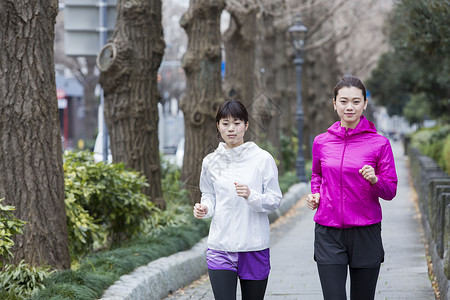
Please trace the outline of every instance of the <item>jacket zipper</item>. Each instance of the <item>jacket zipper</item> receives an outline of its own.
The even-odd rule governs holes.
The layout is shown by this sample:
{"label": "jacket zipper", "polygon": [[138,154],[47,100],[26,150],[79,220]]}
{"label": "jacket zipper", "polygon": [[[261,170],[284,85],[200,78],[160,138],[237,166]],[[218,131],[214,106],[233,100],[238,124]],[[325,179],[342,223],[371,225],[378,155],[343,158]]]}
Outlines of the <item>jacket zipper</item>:
{"label": "jacket zipper", "polygon": [[346,129],[344,137],[344,148],[342,153],[340,170],[341,172],[341,176],[340,180],[341,186],[341,223],[342,229],[344,226],[344,218],[343,211],[344,207],[343,187],[343,167],[344,157],[346,149],[347,143],[347,138],[348,134],[347,133],[347,129]]}

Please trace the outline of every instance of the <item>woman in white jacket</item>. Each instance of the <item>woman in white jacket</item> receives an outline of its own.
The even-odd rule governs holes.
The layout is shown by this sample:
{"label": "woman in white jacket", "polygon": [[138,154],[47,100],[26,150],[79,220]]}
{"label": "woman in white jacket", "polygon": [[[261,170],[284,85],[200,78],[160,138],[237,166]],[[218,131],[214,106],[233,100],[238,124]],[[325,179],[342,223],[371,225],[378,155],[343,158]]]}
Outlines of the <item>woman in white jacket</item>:
{"label": "woman in white jacket", "polygon": [[193,214],[198,219],[212,217],[208,240],[207,261],[209,277],[216,300],[222,299],[227,300],[236,299],[237,277],[240,280],[242,299],[263,299],[267,284],[270,267],[269,247],[270,243],[270,230],[267,212],[277,209],[281,202],[282,195],[279,187],[277,167],[273,158],[268,152],[260,148],[253,142],[244,142],[244,135],[249,126],[247,110],[243,104],[236,100],[226,102],[220,106],[216,118],[217,130],[223,140],[215,151],[204,158],[200,177],[201,203],[195,204]]}

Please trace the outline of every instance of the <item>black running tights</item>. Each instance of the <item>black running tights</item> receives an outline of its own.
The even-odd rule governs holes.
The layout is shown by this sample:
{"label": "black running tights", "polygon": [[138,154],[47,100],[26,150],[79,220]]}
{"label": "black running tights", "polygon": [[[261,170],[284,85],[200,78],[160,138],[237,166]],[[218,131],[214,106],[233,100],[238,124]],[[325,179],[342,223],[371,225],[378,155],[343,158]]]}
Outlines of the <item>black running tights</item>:
{"label": "black running tights", "polygon": [[[324,300],[346,300],[346,289],[347,269],[347,265],[328,265],[318,264],[318,270],[321,283]],[[374,299],[375,293],[380,267],[379,265],[377,268],[350,268],[350,300],[369,300]]]}
{"label": "black running tights", "polygon": [[[237,279],[238,277],[236,272],[227,270],[213,270],[209,269],[208,271],[210,280],[214,294],[215,300],[236,300]],[[265,292],[268,280],[267,278],[263,280],[240,280],[241,290],[242,296],[242,300],[260,300],[264,299]]]}

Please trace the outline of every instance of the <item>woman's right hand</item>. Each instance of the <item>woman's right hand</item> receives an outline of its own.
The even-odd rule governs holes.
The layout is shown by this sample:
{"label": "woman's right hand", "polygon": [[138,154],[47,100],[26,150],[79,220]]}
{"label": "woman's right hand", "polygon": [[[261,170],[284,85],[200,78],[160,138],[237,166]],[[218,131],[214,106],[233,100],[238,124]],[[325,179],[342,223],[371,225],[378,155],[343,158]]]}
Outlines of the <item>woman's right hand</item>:
{"label": "woman's right hand", "polygon": [[314,193],[316,194],[308,194],[306,199],[307,203],[307,205],[310,209],[315,210],[319,206],[320,198],[320,194],[318,193]]}
{"label": "woman's right hand", "polygon": [[206,215],[208,211],[208,207],[205,205],[198,203],[197,202],[194,206],[193,210],[193,214],[195,218],[201,219]]}

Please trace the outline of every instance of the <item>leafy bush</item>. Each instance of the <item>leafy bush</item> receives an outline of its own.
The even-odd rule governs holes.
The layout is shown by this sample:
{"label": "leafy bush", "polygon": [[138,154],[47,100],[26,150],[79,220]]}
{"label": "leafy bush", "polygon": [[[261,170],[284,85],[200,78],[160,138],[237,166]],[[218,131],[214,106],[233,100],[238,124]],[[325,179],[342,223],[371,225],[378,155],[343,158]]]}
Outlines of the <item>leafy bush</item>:
{"label": "leafy bush", "polygon": [[277,166],[281,165],[280,164],[280,162],[278,158],[279,151],[278,150],[271,142],[267,140],[266,135],[267,134],[263,133],[259,135],[259,139],[258,146],[263,149],[270,153],[274,159]]}
{"label": "leafy bush", "polygon": [[294,184],[299,182],[299,180],[295,171],[290,171],[283,173],[279,178],[279,183],[281,191],[283,194],[287,192],[290,186],[291,186]]}
{"label": "leafy bush", "polygon": [[32,267],[22,261],[16,266],[8,264],[0,274],[0,299],[8,300],[21,299],[26,299],[44,287],[42,282],[55,271],[50,271],[50,267]]}
{"label": "leafy bush", "polygon": [[[280,170],[289,171],[294,171],[295,169],[297,155],[298,149],[298,140],[296,130],[292,130],[291,136],[286,136],[281,133],[279,137],[280,145],[280,149],[278,149],[271,143],[266,139],[266,134],[260,134],[259,139],[262,141],[257,143],[261,148],[269,152],[274,158],[276,163]],[[281,151],[281,162],[278,158]]]}
{"label": "leafy bush", "polygon": [[[279,182],[280,188],[283,194],[286,193],[291,186],[299,182],[299,180],[297,176],[296,170],[292,170],[294,171],[287,171],[282,174],[279,178]],[[305,176],[307,180],[311,180],[311,172],[312,174],[311,167],[312,161],[306,161],[305,166]]]}
{"label": "leafy bush", "polygon": [[170,162],[162,156],[160,160],[161,162],[161,181],[164,199],[168,202],[174,202],[188,204],[190,203],[188,191],[183,188],[183,184],[181,181],[181,169],[175,164]]}
{"label": "leafy bush", "polygon": [[143,229],[141,235],[148,236],[158,234],[167,227],[172,226],[182,226],[190,223],[192,216],[192,207],[190,203],[189,195],[188,191],[183,188],[183,185],[180,179],[181,175],[181,169],[161,156],[161,164],[162,184],[163,194],[164,198],[168,204],[166,210],[162,211],[156,208],[154,210],[150,218],[147,218],[144,222]]}
{"label": "leafy bush", "polygon": [[425,155],[430,157],[437,162],[439,166],[449,174],[450,174],[450,146],[447,144],[450,144],[450,125],[440,126],[441,127],[425,128],[420,130],[411,135],[411,146],[417,148]]}
{"label": "leafy bush", "polygon": [[72,258],[76,258],[77,256],[91,252],[94,247],[94,243],[102,240],[102,237],[106,236],[106,233],[102,226],[96,223],[93,217],[88,214],[90,213],[79,204],[75,198],[70,197],[65,199],[66,210],[69,242],[69,248]]}
{"label": "leafy bush", "polygon": [[307,180],[311,180],[312,172],[312,160],[310,160],[305,162],[305,171]]}
{"label": "leafy bush", "polygon": [[280,136],[281,149],[282,157],[282,164],[283,170],[290,171],[294,171],[295,169],[297,155],[298,147],[298,139],[295,133],[290,136],[292,137],[288,137],[284,135]]}
{"label": "leafy bush", "polygon": [[444,167],[447,173],[450,175],[450,133],[446,138],[444,143],[443,152],[443,159]]}
{"label": "leafy bush", "polygon": [[74,256],[90,252],[95,242],[104,243],[101,239],[106,237],[108,242],[115,246],[135,235],[141,228],[142,222],[149,214],[154,207],[146,195],[141,192],[141,188],[148,185],[145,178],[136,172],[125,169],[123,164],[107,164],[103,162],[95,163],[92,153],[84,151],[80,152],[66,152],[64,157],[65,185],[66,197],[65,201],[66,205],[71,252]]}
{"label": "leafy bush", "polygon": [[[17,234],[23,234],[23,227],[26,222],[20,220],[15,217],[11,212],[16,208],[13,206],[4,206],[0,203],[0,258],[1,258],[6,259],[14,256],[10,249],[14,246],[13,237]],[[4,267],[2,259],[0,259],[0,268]],[[0,202],[5,199],[3,197]]]}

